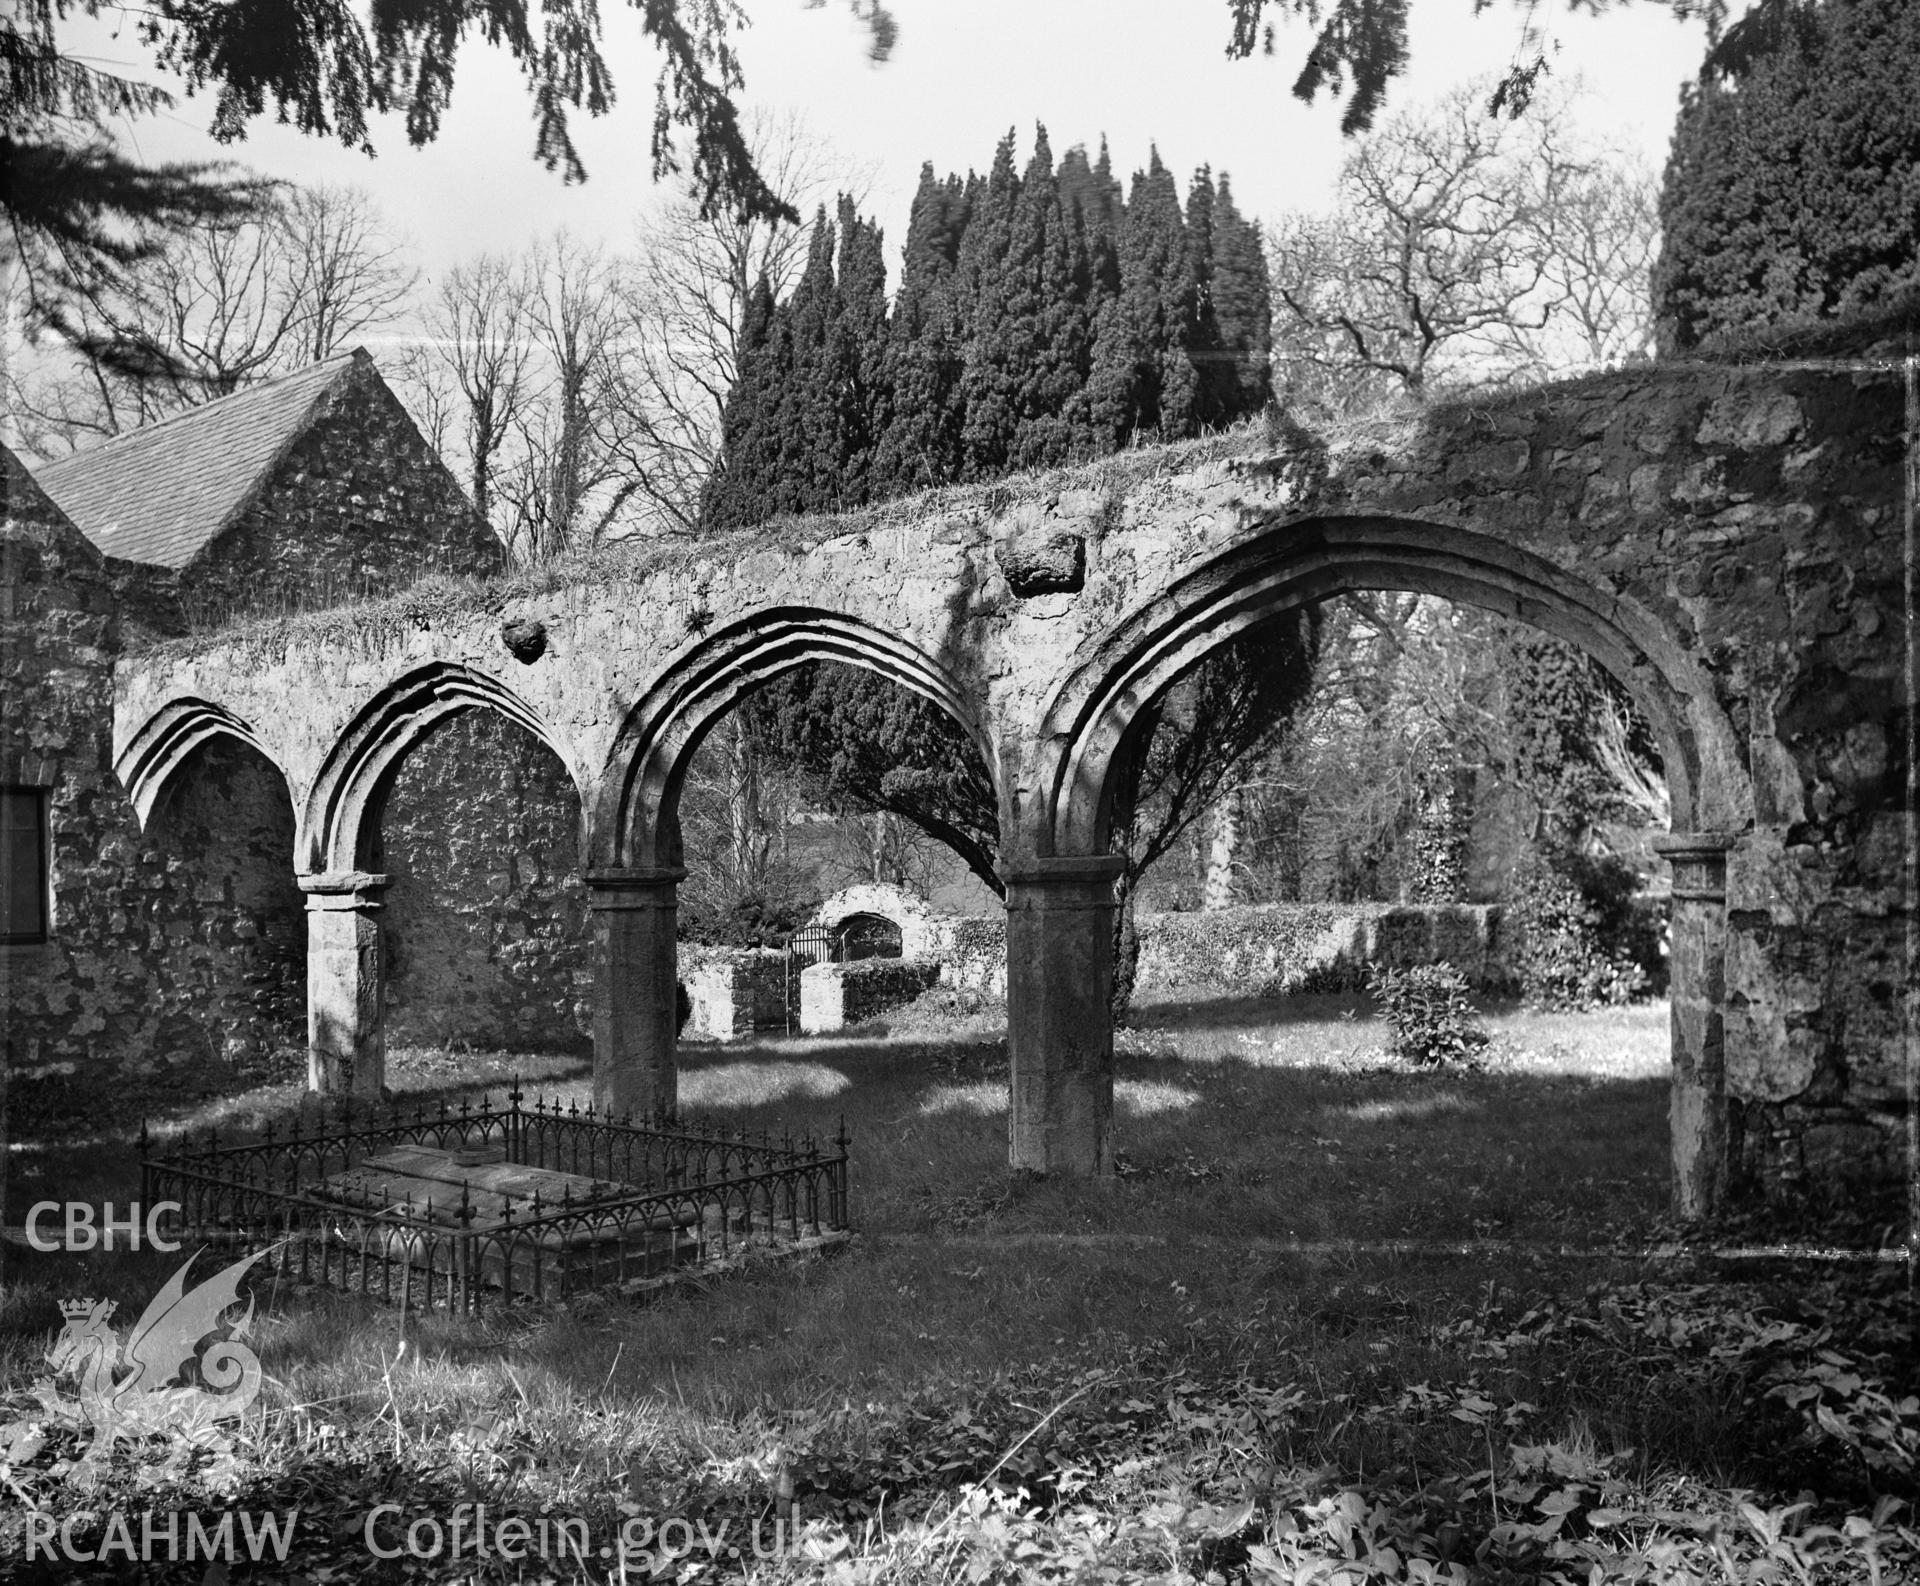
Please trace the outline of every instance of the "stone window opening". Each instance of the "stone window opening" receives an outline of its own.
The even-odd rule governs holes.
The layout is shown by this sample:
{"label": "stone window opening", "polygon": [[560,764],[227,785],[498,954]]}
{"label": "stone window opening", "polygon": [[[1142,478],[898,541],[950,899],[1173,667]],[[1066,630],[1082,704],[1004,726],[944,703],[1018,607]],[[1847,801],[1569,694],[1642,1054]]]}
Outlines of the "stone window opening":
{"label": "stone window opening", "polygon": [[38,787],[0,786],[0,943],[25,945],[48,942],[51,932],[48,813],[47,790]]}

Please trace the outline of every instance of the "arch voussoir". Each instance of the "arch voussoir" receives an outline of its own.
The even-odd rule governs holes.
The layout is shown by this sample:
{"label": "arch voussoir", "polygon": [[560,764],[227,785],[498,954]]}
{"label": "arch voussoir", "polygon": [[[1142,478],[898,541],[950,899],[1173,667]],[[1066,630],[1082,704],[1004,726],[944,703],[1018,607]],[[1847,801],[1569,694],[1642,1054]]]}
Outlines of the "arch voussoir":
{"label": "arch voussoir", "polygon": [[222,705],[199,697],[178,697],[159,706],[133,734],[115,758],[114,771],[126,789],[143,830],[175,776],[198,749],[211,740],[223,736],[236,739],[258,753],[286,777],[286,769],[265,747],[250,723]]}
{"label": "arch voussoir", "polygon": [[[1535,553],[1472,531],[1394,519],[1322,518],[1273,527],[1196,569],[1122,619],[1069,671],[1048,703],[1030,773],[1044,813],[1034,836],[1056,854],[1097,853],[1104,849],[1105,784],[1117,749],[1135,715],[1175,680],[1228,640],[1291,609],[1353,591],[1399,588],[1494,610],[1571,642],[1600,662],[1635,695],[1655,731],[1667,764],[1677,826],[1687,824],[1699,799],[1703,732],[1731,741],[1706,679],[1655,621],[1613,591],[1592,585]],[[1720,752],[1704,763],[1724,766],[1731,758]]]}
{"label": "arch voussoir", "polygon": [[519,725],[552,749],[578,781],[573,760],[562,741],[526,702],[499,680],[466,665],[448,662],[420,668],[388,683],[357,713],[326,756],[304,805],[300,844],[303,867],[312,872],[349,873],[360,866],[369,837],[367,817],[374,800],[399,762],[427,731],[447,717],[475,707],[490,709]]}
{"label": "arch voussoir", "polygon": [[680,785],[695,748],[708,730],[750,694],[798,666],[813,662],[838,662],[872,672],[933,703],[961,727],[991,770],[997,762],[969,696],[947,669],[909,641],[860,620],[817,608],[772,608],[714,630],[657,678],[630,710],[606,762],[594,802],[589,841],[595,865],[610,869],[645,869],[679,864],[673,817]]}

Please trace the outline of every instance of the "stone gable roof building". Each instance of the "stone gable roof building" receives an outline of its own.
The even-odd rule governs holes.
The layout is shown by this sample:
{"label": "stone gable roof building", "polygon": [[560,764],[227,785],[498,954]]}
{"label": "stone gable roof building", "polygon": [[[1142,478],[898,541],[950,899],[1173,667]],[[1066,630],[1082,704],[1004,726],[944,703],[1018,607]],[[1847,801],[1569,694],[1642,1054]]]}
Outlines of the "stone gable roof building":
{"label": "stone gable roof building", "polygon": [[365,353],[354,349],[34,469],[0,446],[0,1071],[16,1079],[14,1122],[31,1133],[36,1117],[87,1111],[102,1084],[192,1089],[227,1080],[226,1059],[304,1040],[305,908],[292,868],[293,810],[285,777],[241,738],[212,736],[163,808],[138,812],[114,766],[114,667],[149,640],[224,621],[388,592],[431,572],[488,573],[504,562],[502,547]]}
{"label": "stone gable roof building", "polygon": [[125,434],[37,470],[39,483],[88,538],[116,564],[133,621],[158,632],[178,632],[192,616],[225,618],[385,593],[432,571],[481,573],[501,566],[503,549],[362,349],[354,349]]}

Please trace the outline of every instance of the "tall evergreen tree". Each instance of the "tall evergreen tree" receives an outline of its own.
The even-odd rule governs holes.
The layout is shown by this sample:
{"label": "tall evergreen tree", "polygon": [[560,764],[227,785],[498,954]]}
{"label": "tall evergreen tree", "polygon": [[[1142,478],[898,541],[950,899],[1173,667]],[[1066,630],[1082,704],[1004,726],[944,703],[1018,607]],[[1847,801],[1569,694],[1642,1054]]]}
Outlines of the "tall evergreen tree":
{"label": "tall evergreen tree", "polygon": [[832,478],[821,492],[817,506],[829,510],[861,504],[873,498],[876,452],[889,405],[886,389],[887,311],[883,238],[877,226],[859,216],[852,198],[842,195],[837,206],[840,246],[827,334],[822,395],[831,432],[820,437],[821,455],[832,460]]}
{"label": "tall evergreen tree", "polygon": [[1045,128],[1038,128],[1035,150],[1018,185],[1008,225],[1006,253],[983,267],[962,386],[967,411],[963,436],[970,471],[975,475],[1062,462],[1070,453],[1073,437],[1066,408],[1085,380],[1090,337],[1075,276],[1073,239],[1061,203]]}
{"label": "tall evergreen tree", "polygon": [[838,497],[841,451],[830,386],[829,333],[834,310],[834,259],[837,237],[822,205],[813,228],[807,263],[792,296],[778,311],[792,350],[788,383],[778,392],[770,456],[774,461],[774,487],[771,493],[775,513],[819,511]]}
{"label": "tall evergreen tree", "polygon": [[1005,388],[1006,360],[1000,355],[1001,331],[1009,288],[1007,278],[1013,270],[1014,220],[1021,184],[1014,166],[1014,132],[1010,129],[997,147],[991,170],[970,214],[960,251],[957,285],[965,352],[960,391],[964,414],[962,434],[963,478],[988,478],[1006,470],[1015,420],[1009,393]]}
{"label": "tall evergreen tree", "polygon": [[1089,396],[1093,428],[1117,447],[1142,432],[1172,438],[1192,433],[1195,398],[1194,378],[1185,343],[1193,311],[1194,291],[1183,218],[1176,186],[1155,149],[1147,172],[1135,174],[1119,238],[1120,292],[1101,312],[1096,332]]}
{"label": "tall evergreen tree", "polygon": [[1080,294],[1087,337],[1081,386],[1070,402],[1068,412],[1074,454],[1101,453],[1118,443],[1112,423],[1096,421],[1096,350],[1104,314],[1120,294],[1118,231],[1124,216],[1123,195],[1112,175],[1109,151],[1103,137],[1097,161],[1089,166],[1084,149],[1076,145],[1063,157],[1058,178],[1062,204],[1073,231],[1075,288]]}
{"label": "tall evergreen tree", "polygon": [[1216,428],[1228,420],[1237,388],[1236,373],[1225,350],[1212,299],[1212,282],[1215,247],[1215,191],[1209,167],[1203,165],[1195,171],[1189,190],[1186,212],[1188,263],[1193,289],[1190,313],[1183,340],[1194,374],[1193,422],[1198,429]]}
{"label": "tall evergreen tree", "polygon": [[1123,194],[1112,175],[1108,147],[1103,137],[1097,161],[1089,165],[1084,147],[1074,146],[1062,158],[1057,179],[1063,208],[1082,236],[1087,259],[1089,309],[1095,312],[1106,298],[1117,295],[1120,284],[1117,234],[1124,214]]}
{"label": "tall evergreen tree", "polygon": [[728,528],[759,523],[774,513],[770,451],[775,439],[774,423],[780,391],[791,383],[791,346],[779,317],[769,280],[763,273],[756,281],[743,314],[735,380],[723,407],[721,461],[708,479],[702,495],[701,523],[708,528]]}
{"label": "tall evergreen tree", "polygon": [[1228,356],[1232,380],[1223,420],[1227,422],[1264,410],[1271,399],[1272,298],[1266,255],[1258,226],[1241,215],[1234,203],[1227,174],[1223,171],[1216,188],[1212,213],[1212,244],[1208,291],[1221,350]]}
{"label": "tall evergreen tree", "polygon": [[889,325],[885,382],[891,399],[885,430],[879,442],[871,482],[874,497],[906,494],[957,478],[960,469],[962,409],[959,389],[962,359],[955,300],[957,263],[970,203],[958,176],[936,180],[931,163],[926,163],[911,211],[900,282]]}
{"label": "tall evergreen tree", "polygon": [[1666,350],[1687,350],[1713,334],[1869,310],[1920,284],[1920,9],[1909,0],[1765,0],[1726,34],[1682,102],[1661,198],[1662,252],[1654,274],[1655,318]]}

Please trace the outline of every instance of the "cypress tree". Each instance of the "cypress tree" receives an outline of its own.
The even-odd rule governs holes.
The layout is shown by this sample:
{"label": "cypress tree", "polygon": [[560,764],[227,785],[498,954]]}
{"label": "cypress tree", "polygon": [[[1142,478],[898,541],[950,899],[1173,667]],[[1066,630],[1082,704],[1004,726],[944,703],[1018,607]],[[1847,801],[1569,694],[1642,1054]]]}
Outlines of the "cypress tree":
{"label": "cypress tree", "polygon": [[831,480],[824,483],[820,505],[829,510],[860,504],[872,499],[877,445],[885,428],[888,405],[886,390],[887,313],[883,240],[878,227],[858,215],[852,199],[842,194],[838,208],[840,248],[826,338],[820,395],[829,432],[820,436],[820,456],[831,461]]}
{"label": "cypress tree", "polygon": [[1234,203],[1227,174],[1223,172],[1216,187],[1212,209],[1212,242],[1208,286],[1210,306],[1230,381],[1223,381],[1225,410],[1215,422],[1228,422],[1265,409],[1271,399],[1271,288],[1266,256],[1258,227],[1241,215]]}
{"label": "cypress tree", "polygon": [[1045,128],[1039,127],[1033,156],[1018,184],[1007,232],[1007,250],[995,268],[985,270],[962,384],[967,406],[963,442],[974,476],[1064,461],[1073,441],[1065,409],[1084,380],[1089,341],[1082,300],[1075,287],[1071,236],[1061,205]]}
{"label": "cypress tree", "polygon": [[1237,383],[1229,355],[1225,352],[1212,299],[1212,281],[1215,247],[1215,192],[1209,167],[1203,165],[1194,172],[1186,205],[1186,231],[1189,273],[1193,288],[1189,316],[1183,339],[1194,377],[1193,422],[1196,429],[1216,428],[1228,420]]}
{"label": "cypress tree", "polygon": [[770,452],[778,461],[771,494],[776,512],[821,511],[838,498],[840,442],[830,390],[829,332],[834,303],[834,259],[836,233],[822,206],[814,223],[807,262],[793,295],[780,311],[792,346],[788,383],[778,393],[774,429],[777,439]]}
{"label": "cypress tree", "polygon": [[772,515],[770,446],[777,444],[773,424],[779,393],[790,381],[791,347],[783,325],[775,336],[778,315],[769,281],[763,272],[756,281],[745,306],[738,348],[736,378],[723,407],[721,461],[703,488],[701,515],[702,527],[727,528],[756,524]]}
{"label": "cypress tree", "polygon": [[1146,431],[1168,439],[1191,433],[1195,396],[1193,372],[1186,350],[1186,335],[1192,318],[1194,293],[1183,218],[1174,182],[1155,149],[1147,172],[1135,174],[1119,236],[1120,291],[1099,313],[1088,393],[1093,431],[1115,447]]}
{"label": "cypress tree", "polygon": [[1021,185],[1014,168],[1014,134],[1011,128],[998,145],[989,175],[970,212],[959,255],[957,284],[965,351],[959,392],[964,410],[962,434],[963,478],[991,477],[1005,468],[1014,425],[1012,404],[1004,383],[1005,361],[1000,352],[1007,302],[1014,215]]}
{"label": "cypress tree", "polygon": [[[1133,248],[1133,268],[1141,281],[1140,297],[1151,327],[1147,342],[1152,364],[1152,410],[1146,424],[1168,439],[1194,433],[1195,375],[1184,344],[1194,317],[1195,290],[1176,183],[1153,149],[1142,199],[1130,203],[1128,233]],[[1136,207],[1141,210],[1139,227],[1134,225]],[[1129,264],[1123,253],[1123,275]]]}
{"label": "cypress tree", "polygon": [[1084,256],[1064,210],[1043,125],[1037,129],[1036,148],[1023,179],[1014,220],[1014,257],[1020,261],[1020,273],[1008,283],[1018,289],[1008,302],[1012,345],[1021,352],[1016,389],[1016,429],[1009,460],[1020,469],[1064,462],[1074,450],[1075,437],[1069,407],[1085,382],[1090,365],[1092,332],[1087,313]]}
{"label": "cypress tree", "polygon": [[1089,166],[1084,148],[1074,146],[1062,159],[1058,180],[1061,202],[1070,226],[1074,283],[1086,340],[1079,359],[1079,387],[1066,409],[1072,454],[1102,453],[1116,444],[1114,429],[1095,420],[1094,385],[1095,354],[1103,314],[1118,295],[1120,283],[1117,231],[1123,211],[1122,195],[1112,176],[1109,153],[1103,137],[1097,162]]}
{"label": "cypress tree", "polygon": [[1920,284],[1920,8],[1906,0],[1765,0],[1725,36],[1683,99],[1661,196],[1663,248],[1654,276],[1655,316],[1664,350],[1687,350],[1713,334],[1871,310]]}
{"label": "cypress tree", "polygon": [[911,210],[900,285],[889,324],[885,379],[891,403],[869,481],[874,497],[905,494],[956,479],[960,472],[962,411],[959,389],[962,353],[954,299],[957,263],[968,212],[967,194],[957,175],[936,181],[931,163],[926,163]]}

